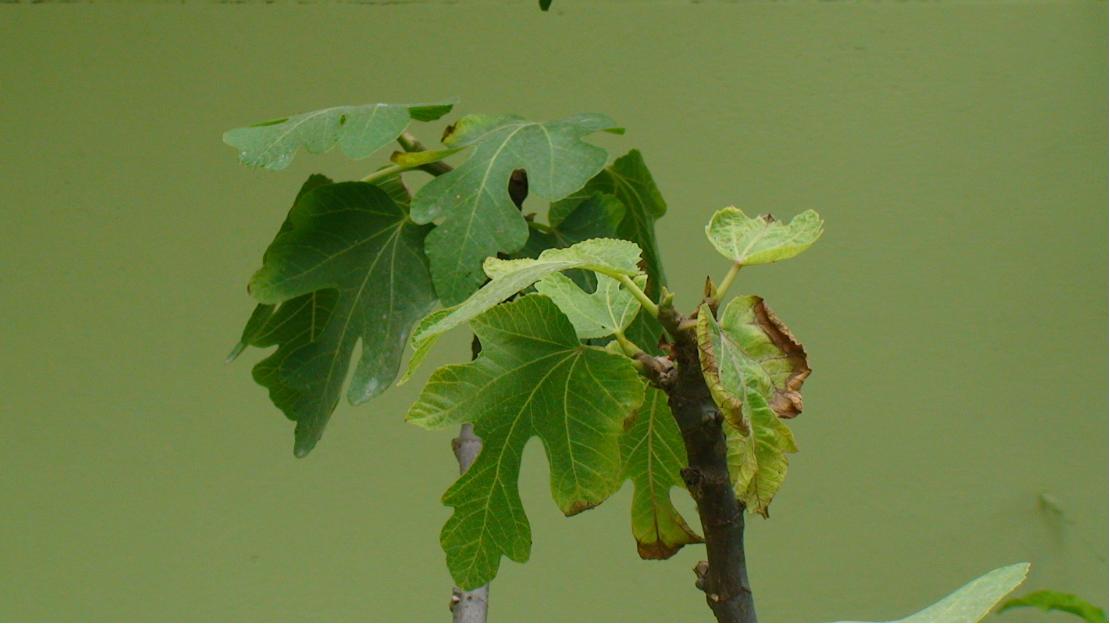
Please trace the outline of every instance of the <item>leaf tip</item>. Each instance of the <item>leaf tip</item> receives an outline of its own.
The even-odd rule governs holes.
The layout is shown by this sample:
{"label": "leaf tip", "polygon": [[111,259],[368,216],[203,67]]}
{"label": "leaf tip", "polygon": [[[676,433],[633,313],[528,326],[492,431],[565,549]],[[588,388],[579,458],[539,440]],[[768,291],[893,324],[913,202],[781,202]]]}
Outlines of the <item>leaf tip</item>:
{"label": "leaf tip", "polygon": [[230,352],[226,357],[224,361],[226,365],[234,362],[247,346],[245,342],[241,341],[234,346]]}

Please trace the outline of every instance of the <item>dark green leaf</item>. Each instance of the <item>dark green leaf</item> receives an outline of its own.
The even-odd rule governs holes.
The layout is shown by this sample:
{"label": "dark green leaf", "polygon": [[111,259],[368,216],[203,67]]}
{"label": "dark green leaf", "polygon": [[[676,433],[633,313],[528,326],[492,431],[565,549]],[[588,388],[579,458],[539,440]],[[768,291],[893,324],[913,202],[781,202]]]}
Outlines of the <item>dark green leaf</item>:
{"label": "dark green leaf", "polygon": [[649,279],[646,293],[657,301],[662,286],[667,282],[658,248],[654,223],[666,213],[667,207],[639,150],[631,150],[588,182],[584,188],[552,206],[549,218],[552,223],[558,223],[562,217],[575,209],[578,204],[597,193],[609,194],[619,199],[626,209],[618,228],[617,237],[634,242],[643,250],[645,269]]}
{"label": "dark green leaf", "polygon": [[[250,281],[250,293],[270,309],[259,307],[244,333],[244,342],[258,346],[280,345],[278,350],[254,368],[255,380],[270,389],[273,402],[297,423],[295,451],[299,457],[308,453],[320,437],[339,399],[356,344],[361,342],[361,355],[346,395],[351,403],[362,403],[383,391],[395,378],[411,326],[434,306],[435,300],[422,244],[430,227],[412,224],[401,207],[382,189],[365,182],[318,185],[299,196],[285,224],[266,252],[263,266]],[[395,183],[389,190],[401,198],[403,189]]]}
{"label": "dark green leaf", "polygon": [[[561,221],[547,225],[533,222],[529,222],[530,232],[528,240],[522,249],[510,256],[514,258],[537,258],[544,250],[567,247],[582,241],[594,238],[618,238],[617,230],[625,212],[623,204],[611,195],[596,194],[577,205],[571,213],[562,217]],[[583,288],[592,291],[597,285],[593,274],[587,271],[573,270],[566,274]]]}
{"label": "dark green leaf", "polygon": [[484,447],[474,463],[444,495],[444,503],[456,509],[440,534],[449,568],[457,584],[465,590],[480,586],[494,578],[502,555],[521,563],[529,557],[531,541],[529,524],[520,499],[517,484],[524,446],[535,435],[543,441],[550,467],[552,496],[567,516],[598,505],[621,485],[620,439],[624,424],[643,399],[643,385],[629,359],[580,343],[572,325],[548,297],[529,295],[489,310],[470,323],[483,347],[480,357],[471,363],[443,367],[434,373],[406,419],[426,428],[442,428],[472,421]]}

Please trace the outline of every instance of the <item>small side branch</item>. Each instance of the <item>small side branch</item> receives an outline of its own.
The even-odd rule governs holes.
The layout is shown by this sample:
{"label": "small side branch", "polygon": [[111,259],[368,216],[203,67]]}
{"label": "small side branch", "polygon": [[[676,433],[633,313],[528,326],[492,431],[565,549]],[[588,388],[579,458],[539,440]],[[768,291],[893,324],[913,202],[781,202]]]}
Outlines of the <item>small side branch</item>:
{"label": "small side branch", "polygon": [[[409,132],[403,132],[396,140],[406,152],[420,152],[426,150],[425,146],[419,141]],[[442,162],[433,162],[415,167],[434,176],[442,175],[454,169],[449,165]]]}

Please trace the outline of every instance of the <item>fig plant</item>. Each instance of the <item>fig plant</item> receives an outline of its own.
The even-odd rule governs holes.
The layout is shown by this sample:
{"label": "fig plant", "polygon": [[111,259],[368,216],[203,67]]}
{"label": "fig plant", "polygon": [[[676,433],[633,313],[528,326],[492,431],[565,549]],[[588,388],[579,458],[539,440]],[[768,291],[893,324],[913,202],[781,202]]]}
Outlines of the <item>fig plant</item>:
{"label": "fig plant", "polygon": [[[317,154],[337,147],[350,158],[366,158],[395,142],[400,146],[385,165],[352,182],[312,175],[303,185],[247,290],[258,302],[229,360],[248,346],[277,348],[252,369],[275,405],[296,423],[294,453],[300,458],[316,447],[341,396],[358,405],[409,379],[441,335],[467,324],[473,332],[472,361],[436,369],[405,418],[423,429],[461,428],[454,447],[463,473],[442,498],[454,510],[439,537],[457,587],[453,609],[456,621],[484,621],[487,586],[504,558],[526,562],[533,538],[517,485],[524,447],[531,437],[540,437],[549,463],[551,496],[564,515],[574,515],[602,503],[628,480],[634,485],[630,525],[639,557],[665,560],[686,545],[704,542],[707,558],[696,567],[696,584],[719,621],[756,621],[743,541],[745,512],[764,516],[786,476],[789,455],[798,449],[786,421],[802,411],[801,387],[810,372],[805,348],[759,295],[730,295],[740,269],[786,260],[806,250],[822,235],[822,219],[810,209],[784,222],[729,207],[715,212],[705,229],[709,244],[723,256],[721,281],[706,280],[702,299],[680,306],[668,288],[654,225],[668,210],[642,155],[635,149],[609,163],[607,152],[586,139],[597,132],[624,132],[606,115],[582,114],[543,123],[511,115],[465,115],[445,129],[442,148],[426,149],[407,129],[410,123],[436,121],[451,111],[453,102],[336,107],[231,130],[223,137],[248,165],[280,171],[300,149]],[[682,517],[669,498],[674,487],[686,489],[696,504],[699,532]],[[545,220],[520,210],[529,194],[549,202]],[[410,176],[432,176],[412,194]]]}

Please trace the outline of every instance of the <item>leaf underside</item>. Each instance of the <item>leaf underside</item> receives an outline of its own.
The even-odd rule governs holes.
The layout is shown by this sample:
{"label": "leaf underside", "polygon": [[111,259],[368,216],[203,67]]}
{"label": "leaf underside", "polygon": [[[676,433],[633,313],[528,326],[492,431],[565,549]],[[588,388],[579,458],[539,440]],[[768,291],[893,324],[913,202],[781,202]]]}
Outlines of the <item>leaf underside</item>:
{"label": "leaf underside", "polygon": [[239,150],[240,160],[245,164],[279,171],[289,165],[299,148],[315,154],[324,153],[338,145],[343,153],[353,159],[365,158],[396,139],[405,129],[411,120],[428,121],[437,119],[451,110],[453,101],[423,104],[391,104],[381,103],[353,106],[339,106],[301,114],[231,130],[224,134],[224,142]]}
{"label": "leaf underside", "polygon": [[434,306],[435,298],[423,251],[423,240],[431,226],[415,226],[391,195],[403,191],[395,181],[386,185],[387,190],[362,182],[327,183],[321,176],[310,179],[264,258],[263,267],[253,276],[248,290],[261,302],[244,332],[243,343],[261,347],[277,345],[278,349],[254,368],[255,381],[270,389],[271,400],[291,419],[297,422],[294,453],[302,457],[315,446],[339,400],[357,343],[362,351],[347,391],[348,400],[357,405],[384,391],[395,379],[411,326]]}
{"label": "leaf underside", "polygon": [[897,621],[902,622],[978,622],[989,613],[992,608],[1026,579],[1030,565],[1026,563],[1019,563],[996,569],[973,580],[929,607]]}
{"label": "leaf underside", "polygon": [[[640,311],[640,302],[615,279],[604,275],[597,276],[596,291],[586,292],[570,278],[560,273],[553,273],[536,283],[536,291],[552,299],[573,324],[580,338],[585,339],[606,337],[625,330]],[[635,281],[642,290],[647,276],[638,276]]]}
{"label": "leaf underside", "polygon": [[570,322],[549,299],[540,295],[530,295],[490,309],[470,323],[483,346],[481,357],[471,363],[443,367],[434,372],[406,419],[426,428],[441,428],[471,421],[484,446],[473,464],[444,495],[444,503],[456,509],[440,535],[449,568],[456,583],[465,590],[481,586],[495,577],[502,555],[520,563],[528,559],[532,539],[517,487],[522,451],[532,436],[541,438],[550,466],[551,489],[554,500],[567,516],[598,505],[619,487],[621,480],[621,436],[626,421],[643,400],[643,385],[628,358],[581,344]]}
{"label": "leaf underside", "polygon": [[530,193],[548,200],[558,200],[579,189],[604,166],[607,157],[606,150],[582,141],[586,135],[614,128],[614,122],[604,115],[585,114],[545,123],[530,122],[515,116],[470,115],[462,118],[450,129],[443,141],[448,148],[473,147],[470,157],[455,169],[432,180],[417,193],[412,203],[412,216],[419,224],[442,220],[425,242],[437,293],[446,306],[462,302],[485,281],[482,261],[499,253],[512,253],[524,246],[528,238],[529,227],[508,193],[508,182],[513,171],[519,169],[527,171]]}

